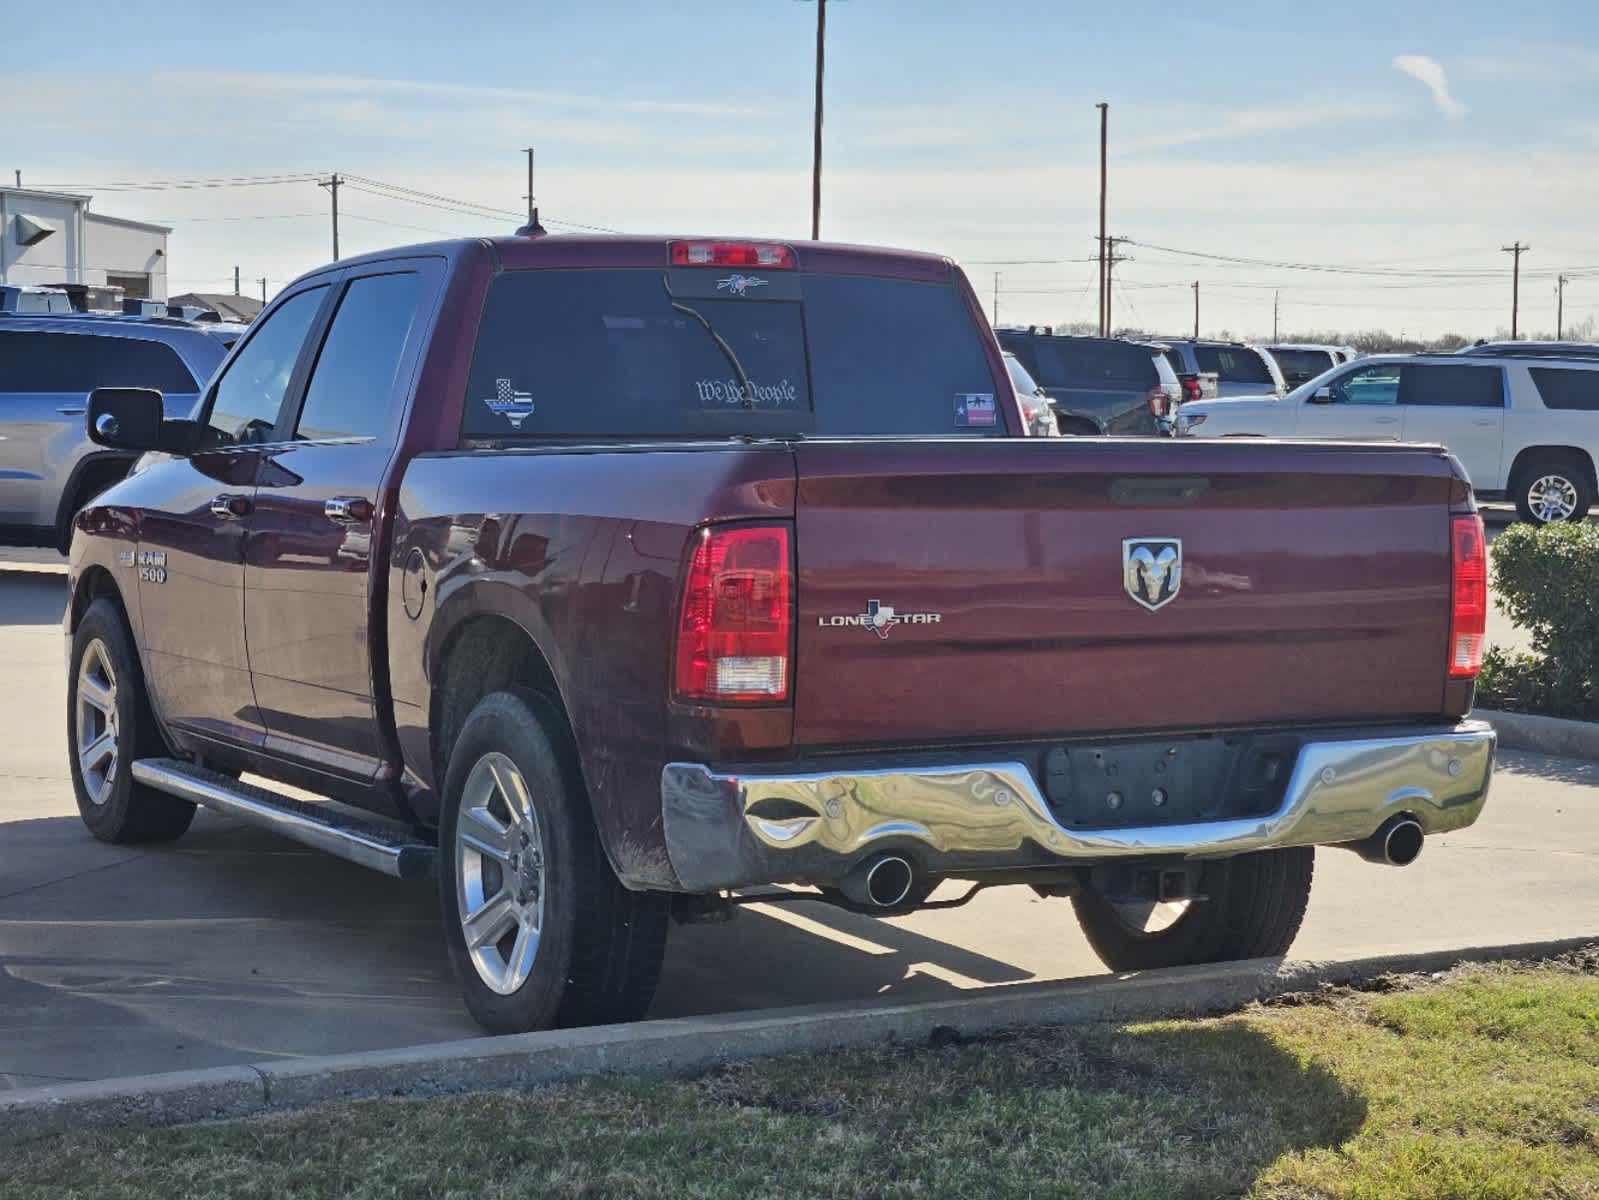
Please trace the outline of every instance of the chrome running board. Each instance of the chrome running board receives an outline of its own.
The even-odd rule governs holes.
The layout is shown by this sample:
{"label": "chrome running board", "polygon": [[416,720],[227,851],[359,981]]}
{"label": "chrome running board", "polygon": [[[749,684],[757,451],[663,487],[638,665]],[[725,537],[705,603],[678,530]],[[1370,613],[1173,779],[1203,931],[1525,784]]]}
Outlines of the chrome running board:
{"label": "chrome running board", "polygon": [[393,877],[410,880],[425,878],[433,872],[437,846],[404,829],[347,813],[335,807],[291,798],[185,761],[169,758],[139,759],[132,764],[133,778],[139,783],[227,815]]}

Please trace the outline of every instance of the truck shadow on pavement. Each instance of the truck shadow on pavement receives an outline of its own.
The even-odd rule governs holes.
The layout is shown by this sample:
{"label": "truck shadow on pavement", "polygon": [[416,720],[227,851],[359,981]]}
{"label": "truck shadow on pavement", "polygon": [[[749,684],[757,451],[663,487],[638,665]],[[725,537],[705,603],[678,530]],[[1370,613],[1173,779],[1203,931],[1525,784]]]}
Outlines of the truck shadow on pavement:
{"label": "truck shadow on pavement", "polygon": [[[167,847],[108,847],[91,840],[74,814],[0,823],[0,1074],[27,1084],[230,1065],[273,1058],[385,1048],[474,1037],[481,1032],[465,1013],[445,954],[434,885],[393,880],[202,811],[186,837]],[[890,924],[808,903],[781,914],[750,910],[728,925],[674,927],[653,1018],[850,999],[938,997],[956,994],[955,975],[968,986],[1026,980],[1030,971]]]}
{"label": "truck shadow on pavement", "polygon": [[1522,775],[1575,786],[1590,787],[1599,785],[1599,762],[1542,754],[1501,750],[1495,770],[1511,775]]}

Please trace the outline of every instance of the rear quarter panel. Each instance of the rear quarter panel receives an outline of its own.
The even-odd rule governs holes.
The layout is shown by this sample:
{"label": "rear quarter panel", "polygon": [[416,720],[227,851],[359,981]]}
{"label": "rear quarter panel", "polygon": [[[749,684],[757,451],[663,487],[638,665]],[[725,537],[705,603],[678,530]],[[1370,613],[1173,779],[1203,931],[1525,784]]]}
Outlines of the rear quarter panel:
{"label": "rear quarter panel", "polygon": [[[714,713],[686,711],[670,701],[670,677],[680,573],[690,533],[705,520],[792,519],[795,489],[792,453],[784,446],[637,447],[506,450],[423,455],[410,462],[398,497],[387,603],[390,672],[397,731],[408,775],[425,786],[421,802],[436,805],[437,771],[430,742],[440,668],[456,634],[475,618],[494,616],[514,621],[537,644],[549,664],[574,730],[587,786],[605,842],[626,876],[640,878],[639,863],[664,863],[659,800],[660,771],[671,749],[708,737],[735,745],[787,746],[792,736],[792,709],[750,709],[719,719]],[[417,813],[425,821],[437,820],[436,810]]]}

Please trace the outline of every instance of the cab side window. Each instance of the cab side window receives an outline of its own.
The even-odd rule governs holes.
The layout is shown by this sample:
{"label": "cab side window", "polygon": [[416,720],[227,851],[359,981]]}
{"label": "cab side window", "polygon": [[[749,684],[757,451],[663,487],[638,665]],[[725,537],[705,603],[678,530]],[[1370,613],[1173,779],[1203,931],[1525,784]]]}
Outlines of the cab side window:
{"label": "cab side window", "polygon": [[218,382],[206,420],[208,445],[218,446],[254,445],[270,441],[290,382],[304,342],[327,294],[325,285],[296,294],[271,313],[250,338]]}
{"label": "cab side window", "polygon": [[385,433],[395,404],[396,373],[421,299],[421,277],[413,272],[358,277],[348,285],[314,366],[294,436],[298,440],[377,437]]}

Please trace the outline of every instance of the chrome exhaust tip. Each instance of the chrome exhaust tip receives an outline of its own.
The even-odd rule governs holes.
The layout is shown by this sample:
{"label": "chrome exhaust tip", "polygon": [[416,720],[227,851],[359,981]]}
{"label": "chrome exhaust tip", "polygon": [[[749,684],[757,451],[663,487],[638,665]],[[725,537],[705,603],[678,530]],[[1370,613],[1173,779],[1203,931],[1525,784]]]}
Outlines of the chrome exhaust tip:
{"label": "chrome exhaust tip", "polygon": [[1419,857],[1425,840],[1424,832],[1418,821],[1408,815],[1389,819],[1370,837],[1361,841],[1340,844],[1342,848],[1351,850],[1367,861],[1380,864],[1403,867],[1411,864]]}
{"label": "chrome exhaust tip", "polygon": [[915,869],[908,860],[898,855],[883,855],[857,866],[840,884],[840,890],[849,901],[863,908],[876,909],[890,909],[901,905],[910,894],[915,881]]}

